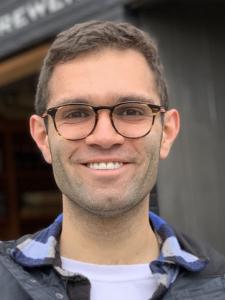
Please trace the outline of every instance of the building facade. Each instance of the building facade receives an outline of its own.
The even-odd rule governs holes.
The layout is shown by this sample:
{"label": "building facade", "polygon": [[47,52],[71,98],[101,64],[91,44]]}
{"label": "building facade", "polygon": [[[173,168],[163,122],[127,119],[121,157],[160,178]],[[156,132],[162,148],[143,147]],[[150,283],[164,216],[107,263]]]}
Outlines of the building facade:
{"label": "building facade", "polygon": [[[219,250],[225,253],[225,239],[220,237],[224,235],[225,185],[225,102],[223,98],[225,91],[225,61],[223,56],[225,52],[225,6],[223,1],[196,1],[150,0],[146,1],[92,0],[1,0],[0,9],[0,113],[3,119],[17,120],[20,111],[21,119],[26,117],[32,109],[33,99],[31,95],[34,91],[36,76],[39,70],[41,62],[53,37],[60,31],[76,23],[93,19],[100,19],[129,21],[152,34],[158,44],[169,85],[171,107],[177,107],[181,113],[182,127],[180,135],[168,160],[161,163],[158,181],[156,190],[158,203],[154,202],[155,209],[159,209],[160,214],[176,227],[186,232],[206,240]],[[17,172],[10,162],[14,158],[13,142],[1,146],[3,150],[0,156],[0,170],[4,174],[4,166],[1,162],[9,147],[12,155],[7,158],[10,169],[7,177],[1,181],[12,184],[5,188],[4,183],[0,184],[0,198],[7,208],[2,208],[2,221],[5,225],[4,214],[9,214],[11,230],[6,236],[14,236],[24,232],[21,228],[29,225],[22,225],[19,212],[24,201],[29,203],[27,192],[32,191],[33,182],[26,186],[23,191],[19,187],[11,192],[11,186],[18,183]],[[28,224],[33,222],[34,218],[40,223],[38,216],[28,216],[29,209],[22,217]],[[14,133],[6,133],[4,129],[2,134],[7,141],[7,136]],[[19,219],[15,225],[15,218]],[[42,189],[47,190],[46,186]]]}

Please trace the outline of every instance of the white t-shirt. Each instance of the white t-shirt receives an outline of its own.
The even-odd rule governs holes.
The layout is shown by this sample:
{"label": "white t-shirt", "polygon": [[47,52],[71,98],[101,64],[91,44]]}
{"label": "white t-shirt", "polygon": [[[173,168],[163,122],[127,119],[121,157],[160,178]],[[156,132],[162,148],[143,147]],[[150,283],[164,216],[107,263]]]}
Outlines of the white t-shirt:
{"label": "white t-shirt", "polygon": [[91,283],[91,300],[122,300],[126,299],[133,300],[146,300],[150,298],[153,294],[157,288],[157,283],[152,274],[148,264],[124,265],[101,265],[85,263],[73,260],[63,257],[61,257],[63,269],[71,272],[78,273],[88,278]]}

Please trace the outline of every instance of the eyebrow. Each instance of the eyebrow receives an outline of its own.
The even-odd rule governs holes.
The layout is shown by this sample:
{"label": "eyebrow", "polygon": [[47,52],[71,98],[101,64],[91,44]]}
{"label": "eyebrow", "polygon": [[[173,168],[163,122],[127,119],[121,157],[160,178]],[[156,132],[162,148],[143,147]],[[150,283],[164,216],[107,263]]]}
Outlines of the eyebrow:
{"label": "eyebrow", "polygon": [[119,103],[121,102],[136,101],[145,103],[150,104],[155,104],[153,99],[150,97],[148,97],[140,95],[129,95],[125,96],[121,96],[119,97],[117,102]]}
{"label": "eyebrow", "polygon": [[66,105],[80,103],[85,104],[89,104],[90,106],[90,101],[84,98],[80,98],[82,97],[78,98],[70,98],[60,99],[58,103],[53,106],[56,107]]}
{"label": "eyebrow", "polygon": [[[132,94],[134,95],[129,94],[131,95],[126,95],[120,96],[118,95],[114,97],[114,100],[112,97],[112,101],[114,105],[124,102],[135,101],[141,102],[149,104],[155,104],[153,99],[150,97],[145,97],[147,96]],[[90,105],[94,106],[93,100],[89,98],[85,98],[79,97],[77,98],[68,98],[62,99],[54,106],[56,107],[64,105],[75,104],[77,103]]]}

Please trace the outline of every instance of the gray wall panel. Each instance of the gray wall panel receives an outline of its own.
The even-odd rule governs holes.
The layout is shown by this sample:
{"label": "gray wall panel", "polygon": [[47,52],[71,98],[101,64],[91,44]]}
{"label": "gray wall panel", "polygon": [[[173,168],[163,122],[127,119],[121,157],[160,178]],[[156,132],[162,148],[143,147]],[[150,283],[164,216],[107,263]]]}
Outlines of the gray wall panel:
{"label": "gray wall panel", "polygon": [[167,220],[183,231],[204,239],[208,241],[225,254],[225,222],[224,218],[225,210],[225,106],[224,96],[225,92],[225,62],[224,57],[225,49],[224,20],[219,13],[218,17],[207,12],[204,16],[203,10],[199,13],[193,14],[194,7],[188,12],[172,10],[161,12],[142,11],[140,15],[142,26],[154,35],[158,43],[163,61],[166,68],[166,72],[170,88],[171,104],[180,110],[182,122],[182,129],[168,160],[161,163],[158,184],[158,192],[160,212]]}

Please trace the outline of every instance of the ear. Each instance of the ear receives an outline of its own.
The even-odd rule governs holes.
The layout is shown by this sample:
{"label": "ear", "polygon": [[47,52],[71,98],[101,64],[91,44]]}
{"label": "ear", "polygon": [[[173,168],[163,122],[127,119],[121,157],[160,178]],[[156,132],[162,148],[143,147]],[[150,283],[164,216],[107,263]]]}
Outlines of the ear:
{"label": "ear", "polygon": [[36,143],[38,147],[41,151],[44,158],[46,162],[50,164],[52,162],[51,155],[46,127],[44,123],[44,119],[41,117],[37,115],[32,115],[30,118],[30,132],[32,137]]}
{"label": "ear", "polygon": [[180,119],[178,111],[174,109],[170,109],[172,110],[169,110],[165,113],[163,123],[163,128],[161,144],[160,153],[160,157],[161,159],[165,159],[168,155],[170,151],[172,145],[176,137],[179,132],[180,126]]}

